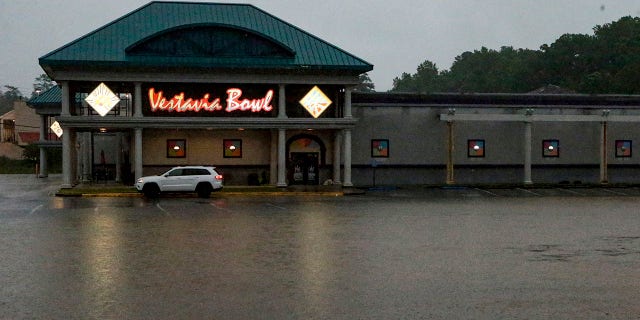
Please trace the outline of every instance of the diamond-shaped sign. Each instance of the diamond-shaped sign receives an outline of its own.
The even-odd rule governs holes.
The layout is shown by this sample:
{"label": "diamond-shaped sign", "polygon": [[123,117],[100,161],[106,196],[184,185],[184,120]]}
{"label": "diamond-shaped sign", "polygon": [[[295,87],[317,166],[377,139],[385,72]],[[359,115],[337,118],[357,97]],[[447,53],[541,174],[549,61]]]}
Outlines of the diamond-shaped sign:
{"label": "diamond-shaped sign", "polygon": [[56,120],[50,127],[51,130],[56,134],[58,138],[62,136],[63,134],[63,130],[60,125]]}
{"label": "diamond-shaped sign", "polygon": [[331,105],[332,101],[316,86],[315,86],[298,102],[315,118],[317,118]]}
{"label": "diamond-shaped sign", "polygon": [[102,116],[105,116],[114,106],[120,102],[120,99],[103,83],[102,83],[88,95],[85,100],[96,112]]}

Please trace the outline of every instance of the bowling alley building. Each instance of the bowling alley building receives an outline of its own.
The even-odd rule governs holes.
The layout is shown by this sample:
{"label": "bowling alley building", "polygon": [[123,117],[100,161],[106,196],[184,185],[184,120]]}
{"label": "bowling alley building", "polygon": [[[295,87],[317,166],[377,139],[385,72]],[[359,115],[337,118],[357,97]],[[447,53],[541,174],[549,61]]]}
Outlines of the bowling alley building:
{"label": "bowling alley building", "polygon": [[[29,102],[41,117],[41,175],[46,177],[46,150],[62,145],[64,187],[104,180],[132,183],[136,177],[161,173],[177,165],[215,165],[224,175],[226,185],[264,184],[277,186],[335,184],[344,186],[391,185],[582,183],[639,183],[639,156],[632,149],[640,140],[640,96],[558,94],[412,94],[358,92],[359,76],[374,69],[373,65],[252,5],[179,2],[152,2],[39,58],[40,65],[58,86]],[[53,125],[61,135],[61,142],[49,141],[48,128]]]}

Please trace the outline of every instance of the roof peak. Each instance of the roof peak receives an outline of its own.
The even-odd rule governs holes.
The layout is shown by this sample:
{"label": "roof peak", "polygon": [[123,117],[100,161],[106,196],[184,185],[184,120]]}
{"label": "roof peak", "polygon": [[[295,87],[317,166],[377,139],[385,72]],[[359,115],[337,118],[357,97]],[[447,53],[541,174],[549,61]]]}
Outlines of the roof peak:
{"label": "roof peak", "polygon": [[[371,64],[251,4],[234,3],[161,1],[152,1],[81,37],[41,57],[40,64],[51,78],[55,79],[54,72],[57,67],[120,67],[151,68],[163,66],[233,69],[240,67],[247,69],[285,69],[289,70],[302,69],[306,70],[323,69],[359,74],[374,69]],[[153,45],[161,46],[165,45],[170,50],[160,50],[162,56],[151,54],[131,57],[127,49],[143,41],[172,30],[199,25],[212,25],[227,26],[252,33],[288,49],[294,56],[290,59],[286,59],[250,54],[243,56],[234,56],[232,60],[223,55],[181,55],[179,51],[171,51],[176,45],[170,37]],[[215,51],[226,45],[223,40],[200,34],[201,36],[186,40]],[[247,47],[256,46],[251,40],[244,40]],[[230,51],[234,48],[222,48]]]}

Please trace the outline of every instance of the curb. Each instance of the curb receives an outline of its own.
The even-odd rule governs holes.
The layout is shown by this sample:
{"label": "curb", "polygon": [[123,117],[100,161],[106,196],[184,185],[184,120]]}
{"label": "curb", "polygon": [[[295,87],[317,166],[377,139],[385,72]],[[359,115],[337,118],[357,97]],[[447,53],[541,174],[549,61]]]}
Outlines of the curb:
{"label": "curb", "polygon": [[[215,193],[218,197],[233,196],[317,196],[334,197],[343,196],[357,193],[346,193],[342,191],[324,192],[310,192],[294,191],[272,192],[250,192],[252,191],[244,192],[240,191],[236,192],[230,191],[232,192],[221,192]],[[109,197],[132,198],[138,198],[145,197],[140,193],[93,193],[71,194],[64,194],[56,193],[55,197],[84,197],[88,198],[99,197]],[[186,194],[176,194],[172,197],[197,197],[196,195]]]}

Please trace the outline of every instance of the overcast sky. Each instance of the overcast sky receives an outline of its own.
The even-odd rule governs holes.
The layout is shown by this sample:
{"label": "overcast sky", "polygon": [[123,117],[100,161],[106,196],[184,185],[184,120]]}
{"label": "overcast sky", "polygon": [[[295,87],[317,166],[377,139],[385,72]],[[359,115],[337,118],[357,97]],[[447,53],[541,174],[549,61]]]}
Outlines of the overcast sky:
{"label": "overcast sky", "polygon": [[[537,49],[543,44],[550,44],[564,33],[593,34],[592,27],[615,21],[624,16],[640,16],[640,0],[367,0],[321,0],[317,1],[297,0],[212,0],[199,2],[250,3],[373,64],[375,69],[369,73],[379,92],[391,89],[393,79],[405,72],[414,73],[418,65],[425,60],[433,61],[440,70],[449,69],[455,57],[466,51],[472,51],[484,47],[497,50],[502,46]],[[0,0],[0,89],[5,92],[4,85],[17,86],[24,95],[30,95],[34,79],[43,72],[38,63],[38,58],[146,4],[150,0]]]}

